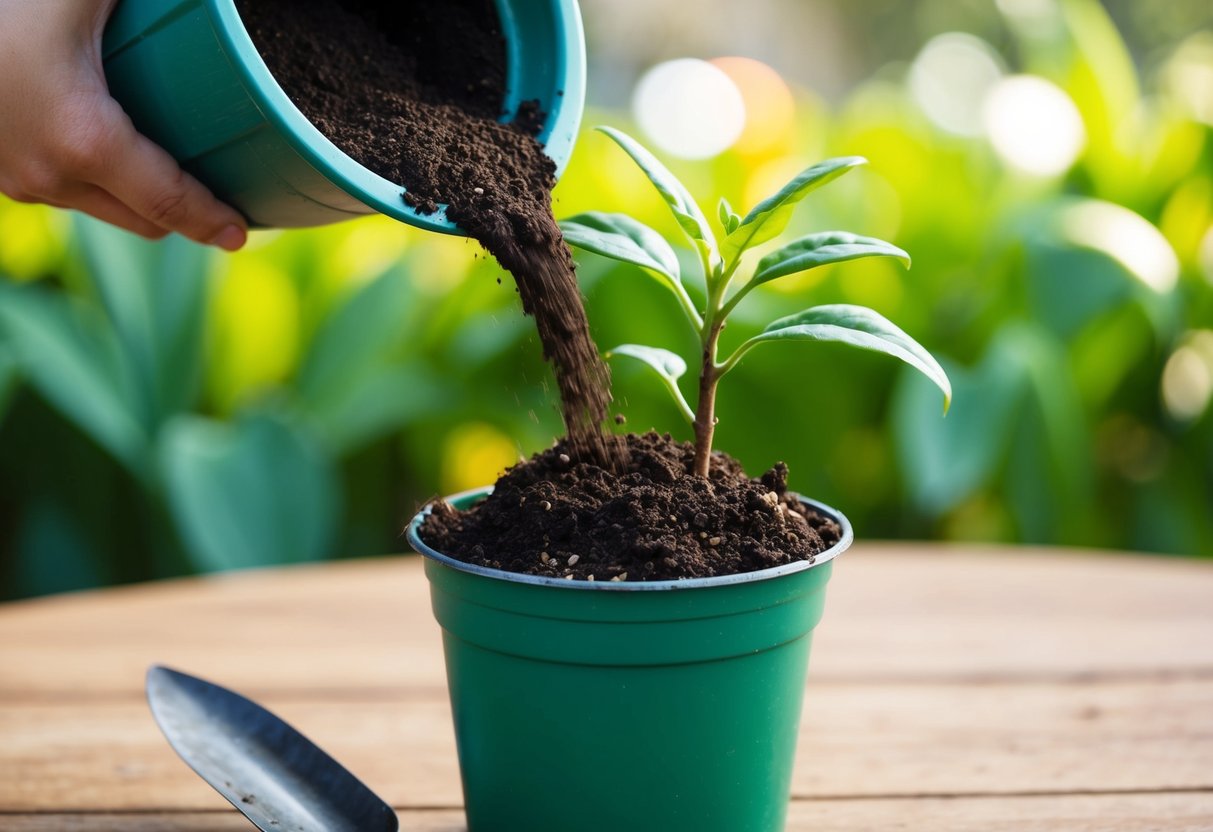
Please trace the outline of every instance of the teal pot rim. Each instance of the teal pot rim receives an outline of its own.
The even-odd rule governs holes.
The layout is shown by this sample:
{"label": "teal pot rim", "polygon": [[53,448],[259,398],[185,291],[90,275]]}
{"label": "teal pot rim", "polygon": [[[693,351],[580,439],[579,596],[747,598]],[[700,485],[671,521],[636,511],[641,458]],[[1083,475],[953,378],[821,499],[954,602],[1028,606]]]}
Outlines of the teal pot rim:
{"label": "teal pot rim", "polygon": [[[643,582],[587,581],[529,575],[470,564],[451,557],[432,548],[421,539],[420,526],[433,509],[433,501],[422,508],[410,522],[406,530],[409,543],[422,556],[458,571],[511,583],[547,587],[572,591],[611,592],[651,592],[693,590],[753,583],[779,578],[811,569],[833,560],[849,548],[854,540],[853,529],[848,519],[839,511],[821,502],[800,496],[798,501],[829,517],[839,524],[842,534],[836,543],[810,561],[802,561],[757,571],[705,578]],[[460,508],[489,495],[494,489],[490,486],[458,493],[445,499]]]}
{"label": "teal pot rim", "polygon": [[[461,236],[465,233],[445,217],[445,205],[432,214],[421,214],[406,204],[402,197],[406,189],[361,165],[327,138],[297,107],[274,78],[241,19],[234,0],[205,0],[205,6],[218,38],[248,92],[265,117],[310,164],[343,191],[373,209],[401,222],[428,230]],[[559,88],[564,93],[544,102],[548,112],[543,131],[537,137],[557,166],[557,176],[567,164],[579,128],[586,81],[584,34],[577,2],[560,4],[565,13],[560,15],[559,65],[562,69]],[[512,33],[517,25],[503,0],[496,0],[503,30],[506,36],[509,88],[517,75],[520,58],[512,47],[518,40]],[[503,110],[514,112],[520,102],[516,93],[508,92]]]}

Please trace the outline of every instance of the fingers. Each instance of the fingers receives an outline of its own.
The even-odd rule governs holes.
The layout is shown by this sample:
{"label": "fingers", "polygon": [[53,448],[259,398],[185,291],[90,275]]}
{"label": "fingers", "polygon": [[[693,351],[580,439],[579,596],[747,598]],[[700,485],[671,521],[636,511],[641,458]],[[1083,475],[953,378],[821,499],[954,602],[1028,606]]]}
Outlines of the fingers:
{"label": "fingers", "polygon": [[169,232],[143,218],[107,192],[95,185],[77,184],[61,184],[47,190],[45,195],[38,196],[16,189],[2,189],[9,198],[15,201],[30,204],[43,204],[66,210],[78,210],[105,222],[151,240],[163,239]]}
{"label": "fingers", "polygon": [[0,192],[16,200],[75,208],[149,238],[176,231],[193,240],[235,251],[246,241],[246,224],[238,212],[217,200],[202,184],[182,171],[170,155],[136,130],[119,103],[108,94],[101,59],[101,32],[116,0],[0,0],[0,177]]}
{"label": "fingers", "polygon": [[85,185],[80,188],[79,192],[69,195],[59,206],[79,210],[98,219],[151,240],[160,240],[170,232],[137,214],[111,194],[94,185]]}
{"label": "fingers", "polygon": [[18,120],[8,125],[3,118],[4,108],[0,106],[0,127],[26,126],[20,141],[0,143],[0,192],[18,201],[37,202],[77,209],[152,240],[174,231],[194,241],[236,252],[247,240],[246,222],[238,212],[218,200],[206,187],[181,169],[168,153],[137,131],[119,104],[106,94],[103,83],[98,83],[79,82],[72,93],[57,97],[43,115],[40,126]]}
{"label": "fingers", "polygon": [[146,230],[149,226],[177,233],[201,243],[235,251],[243,246],[247,238],[246,224],[240,214],[214,197],[208,189],[182,169],[167,152],[137,132],[125,114],[119,110],[103,116],[106,120],[98,132],[99,147],[89,171],[89,181],[131,213],[120,212],[112,203],[94,194],[90,202],[93,207],[121,217],[129,224],[133,220]]}

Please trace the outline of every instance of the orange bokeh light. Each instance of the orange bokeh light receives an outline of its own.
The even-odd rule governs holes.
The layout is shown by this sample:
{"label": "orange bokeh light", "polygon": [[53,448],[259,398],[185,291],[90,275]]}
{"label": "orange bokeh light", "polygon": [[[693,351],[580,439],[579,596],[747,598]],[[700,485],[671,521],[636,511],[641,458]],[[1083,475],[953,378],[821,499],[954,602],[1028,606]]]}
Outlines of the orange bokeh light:
{"label": "orange bokeh light", "polygon": [[727,74],[740,91],[746,109],[746,125],[732,149],[740,154],[755,156],[785,149],[794,134],[795,102],[791,90],[777,71],[761,61],[739,56],[714,58],[711,63]]}

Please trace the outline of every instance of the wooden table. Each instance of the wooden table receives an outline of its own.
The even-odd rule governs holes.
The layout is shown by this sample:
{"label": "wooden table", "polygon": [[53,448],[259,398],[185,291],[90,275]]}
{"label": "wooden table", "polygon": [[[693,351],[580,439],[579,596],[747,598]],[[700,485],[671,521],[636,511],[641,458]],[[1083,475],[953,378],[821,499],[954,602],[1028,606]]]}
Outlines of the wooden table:
{"label": "wooden table", "polygon": [[[838,563],[824,621],[816,635],[789,821],[790,830],[1197,830],[1213,830],[1213,562],[1044,550],[860,544]],[[419,562],[411,557],[228,575],[36,600],[0,607],[0,830],[217,831],[252,828],[176,758],[155,727],[141,695],[144,670],[153,661],[179,667],[250,694],[309,734],[399,809],[403,830],[463,830],[460,790],[437,631]]]}

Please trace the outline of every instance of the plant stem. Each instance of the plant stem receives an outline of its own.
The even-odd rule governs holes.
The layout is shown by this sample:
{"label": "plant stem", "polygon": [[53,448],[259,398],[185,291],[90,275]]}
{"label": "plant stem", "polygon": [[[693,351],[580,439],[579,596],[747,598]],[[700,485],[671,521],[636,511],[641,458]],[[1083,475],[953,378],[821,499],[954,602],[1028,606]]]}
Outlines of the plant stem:
{"label": "plant stem", "polygon": [[732,295],[721,309],[719,315],[720,319],[726,319],[749,291],[751,286],[747,284]]}
{"label": "plant stem", "polygon": [[670,285],[672,286],[677,299],[693,328],[698,332],[702,330],[703,324],[703,320],[686,290],[680,282],[672,282]]}
{"label": "plant stem", "polygon": [[719,335],[724,323],[722,319],[712,321],[705,340],[699,383],[699,393],[693,426],[695,437],[695,454],[693,470],[694,475],[706,478],[708,473],[716,420],[714,410],[717,384],[721,375],[716,365],[716,358]]}
{"label": "plant stem", "polygon": [[704,259],[705,279],[708,288],[703,326],[700,333],[703,346],[698,398],[693,424],[695,439],[695,454],[692,474],[708,478],[716,420],[715,413],[715,400],[718,381],[724,373],[717,365],[717,358],[719,337],[727,318],[727,312],[722,312],[722,301],[738,265],[737,261],[727,268],[722,261],[714,269],[706,255]]}

